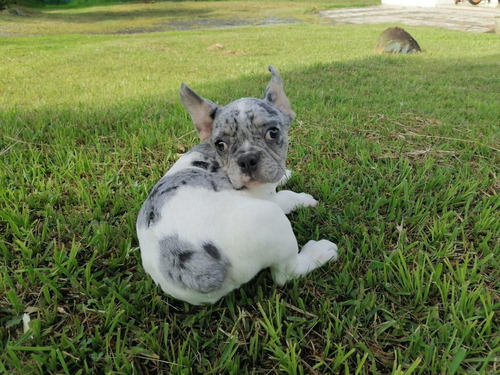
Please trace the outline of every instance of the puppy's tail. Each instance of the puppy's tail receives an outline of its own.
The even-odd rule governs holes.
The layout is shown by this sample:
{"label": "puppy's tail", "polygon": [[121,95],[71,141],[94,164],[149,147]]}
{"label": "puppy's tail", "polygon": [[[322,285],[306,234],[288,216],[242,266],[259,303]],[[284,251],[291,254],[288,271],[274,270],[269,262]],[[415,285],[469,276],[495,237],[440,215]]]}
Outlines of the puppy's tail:
{"label": "puppy's tail", "polygon": [[210,293],[220,288],[225,279],[230,262],[225,257],[223,253],[212,242],[206,242],[199,246],[194,245],[188,242],[182,241],[175,235],[165,237],[159,242],[160,248],[160,270],[164,277],[171,280],[175,284],[202,293]]}

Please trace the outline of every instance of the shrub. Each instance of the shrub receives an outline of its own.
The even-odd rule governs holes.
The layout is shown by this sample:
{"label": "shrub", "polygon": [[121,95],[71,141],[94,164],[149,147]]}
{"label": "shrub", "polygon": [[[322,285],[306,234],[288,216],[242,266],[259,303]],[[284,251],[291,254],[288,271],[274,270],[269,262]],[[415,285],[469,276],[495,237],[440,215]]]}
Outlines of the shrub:
{"label": "shrub", "polygon": [[8,5],[14,4],[17,1],[15,0],[0,0],[0,10],[2,10],[6,9]]}

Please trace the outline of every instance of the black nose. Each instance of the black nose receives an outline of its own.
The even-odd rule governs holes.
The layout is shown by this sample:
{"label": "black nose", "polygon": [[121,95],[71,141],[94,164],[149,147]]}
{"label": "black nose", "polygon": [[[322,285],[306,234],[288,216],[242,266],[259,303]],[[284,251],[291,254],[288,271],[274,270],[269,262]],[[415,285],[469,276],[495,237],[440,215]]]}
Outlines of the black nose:
{"label": "black nose", "polygon": [[259,155],[255,153],[248,153],[243,155],[238,159],[238,166],[239,166],[242,173],[249,173],[257,171],[259,159]]}

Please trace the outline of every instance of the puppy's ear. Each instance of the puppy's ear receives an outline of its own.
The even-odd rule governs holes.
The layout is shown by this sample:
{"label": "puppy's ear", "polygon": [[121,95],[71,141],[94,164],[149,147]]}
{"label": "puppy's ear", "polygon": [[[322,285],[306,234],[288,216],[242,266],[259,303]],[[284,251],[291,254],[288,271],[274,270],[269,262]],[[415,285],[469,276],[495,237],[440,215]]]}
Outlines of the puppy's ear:
{"label": "puppy's ear", "polygon": [[211,101],[200,96],[186,85],[183,82],[180,89],[180,97],[183,104],[189,113],[195,126],[195,127],[200,139],[204,141],[210,138],[213,123],[218,106]]}
{"label": "puppy's ear", "polygon": [[272,76],[270,81],[267,87],[264,95],[264,99],[272,103],[288,118],[291,123],[295,117],[295,112],[291,109],[289,101],[284,92],[282,79],[279,73],[275,67],[269,66],[268,68]]}

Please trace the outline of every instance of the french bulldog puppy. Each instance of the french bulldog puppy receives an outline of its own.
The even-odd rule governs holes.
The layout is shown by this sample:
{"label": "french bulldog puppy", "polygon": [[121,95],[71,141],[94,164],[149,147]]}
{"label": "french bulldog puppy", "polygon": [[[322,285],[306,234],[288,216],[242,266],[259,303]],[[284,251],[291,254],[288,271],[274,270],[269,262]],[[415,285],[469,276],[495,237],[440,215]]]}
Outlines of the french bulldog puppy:
{"label": "french bulldog puppy", "polygon": [[262,98],[242,98],[222,107],[200,96],[183,83],[180,89],[180,98],[191,117],[201,142],[181,157],[153,188],[139,213],[136,226],[144,269],[163,290],[172,297],[194,304],[214,303],[231,291],[249,281],[261,270],[269,267],[275,284],[282,285],[288,280],[302,276],[329,261],[337,259],[337,245],[327,240],[309,241],[300,251],[290,223],[286,215],[299,206],[315,206],[318,202],[310,195],[286,190],[276,191],[277,186],[290,176],[286,168],[288,132],[295,115],[284,92],[282,80],[277,70],[270,65],[271,79]]}

